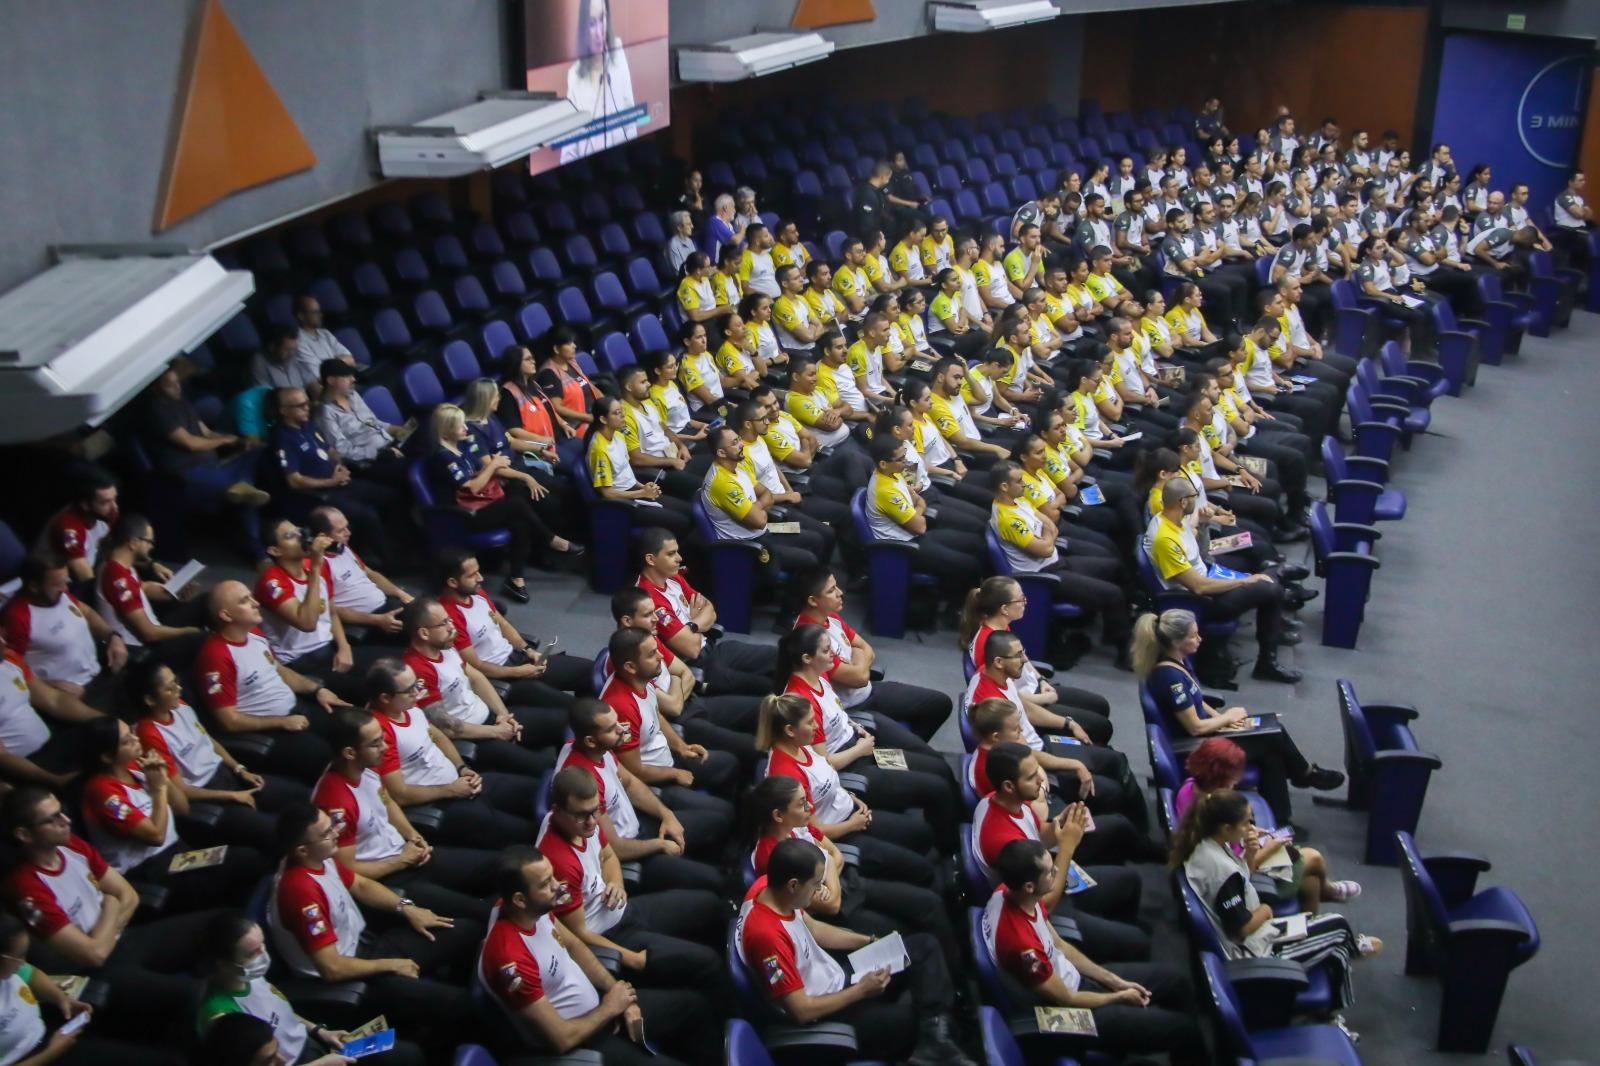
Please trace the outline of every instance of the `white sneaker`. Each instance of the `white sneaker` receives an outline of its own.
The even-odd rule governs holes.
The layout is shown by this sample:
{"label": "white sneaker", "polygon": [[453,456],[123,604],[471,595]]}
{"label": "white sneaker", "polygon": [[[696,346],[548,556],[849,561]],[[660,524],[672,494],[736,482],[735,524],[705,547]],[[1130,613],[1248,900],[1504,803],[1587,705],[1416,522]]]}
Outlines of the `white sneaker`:
{"label": "white sneaker", "polygon": [[1359,1044],[1361,1038],[1359,1033],[1351,1028],[1346,1022],[1342,1014],[1336,1014],[1332,1020],[1332,1024],[1342,1031],[1349,1039],[1352,1044]]}
{"label": "white sneaker", "polygon": [[1362,933],[1357,939],[1358,952],[1363,957],[1379,954],[1383,947],[1383,943],[1380,938]]}
{"label": "white sneaker", "polygon": [[1357,898],[1362,894],[1362,886],[1357,882],[1350,880],[1333,881],[1327,886],[1334,902],[1348,902]]}

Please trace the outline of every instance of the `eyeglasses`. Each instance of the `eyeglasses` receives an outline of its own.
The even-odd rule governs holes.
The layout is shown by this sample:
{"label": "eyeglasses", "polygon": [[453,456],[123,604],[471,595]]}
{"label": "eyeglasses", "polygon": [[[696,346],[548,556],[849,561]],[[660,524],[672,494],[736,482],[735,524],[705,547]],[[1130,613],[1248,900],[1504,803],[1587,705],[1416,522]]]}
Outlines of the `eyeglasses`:
{"label": "eyeglasses", "polygon": [[59,810],[51,814],[39,819],[34,823],[36,828],[54,824],[57,825],[70,824],[70,816],[63,810]]}
{"label": "eyeglasses", "polygon": [[597,819],[599,814],[599,806],[585,811],[574,811],[569,809],[563,808],[564,812],[570,817],[580,822],[587,822]]}

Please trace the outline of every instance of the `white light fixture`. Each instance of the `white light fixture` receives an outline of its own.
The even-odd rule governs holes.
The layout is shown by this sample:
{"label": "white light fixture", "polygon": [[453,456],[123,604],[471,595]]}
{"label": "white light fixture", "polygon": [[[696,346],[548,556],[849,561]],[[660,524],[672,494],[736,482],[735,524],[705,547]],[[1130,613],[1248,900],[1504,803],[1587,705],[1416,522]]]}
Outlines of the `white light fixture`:
{"label": "white light fixture", "polygon": [[822,59],[835,50],[835,44],[816,33],[794,33],[762,32],[710,44],[681,46],[677,50],[679,79],[688,82],[729,82],[765,75]]}
{"label": "white light fixture", "polygon": [[1055,19],[1061,11],[1047,0],[935,0],[928,5],[933,28],[938,31],[974,33]]}
{"label": "white light fixture", "polygon": [[249,271],[226,269],[212,256],[176,247],[145,246],[64,246],[53,250],[58,264],[0,297],[0,444],[33,441],[85,426],[99,426],[160,374],[174,358],[197,347],[240,310],[255,286]]}
{"label": "white light fixture", "polygon": [[507,164],[582,127],[592,116],[580,111],[569,99],[547,92],[508,91],[483,93],[479,101],[411,125],[374,127],[380,170],[384,177],[452,178]]}

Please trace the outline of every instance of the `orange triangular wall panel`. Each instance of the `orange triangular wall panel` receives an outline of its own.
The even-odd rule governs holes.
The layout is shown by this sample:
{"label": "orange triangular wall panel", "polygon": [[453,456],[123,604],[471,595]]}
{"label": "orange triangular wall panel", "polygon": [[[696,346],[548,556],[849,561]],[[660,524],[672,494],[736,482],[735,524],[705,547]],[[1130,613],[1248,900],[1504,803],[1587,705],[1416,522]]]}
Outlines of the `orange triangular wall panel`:
{"label": "orange triangular wall panel", "polygon": [[876,15],[872,0],[800,0],[792,21],[792,27],[798,29],[812,29],[846,23],[876,20]]}
{"label": "orange triangular wall panel", "polygon": [[218,0],[205,0],[187,87],[155,229],[163,230],[235,192],[315,166],[315,154]]}

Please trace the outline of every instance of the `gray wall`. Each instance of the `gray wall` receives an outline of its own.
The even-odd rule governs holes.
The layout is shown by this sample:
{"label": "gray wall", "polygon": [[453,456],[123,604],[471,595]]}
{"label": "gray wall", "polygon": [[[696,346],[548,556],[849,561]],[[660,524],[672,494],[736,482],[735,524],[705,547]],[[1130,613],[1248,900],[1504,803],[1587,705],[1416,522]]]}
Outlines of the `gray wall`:
{"label": "gray wall", "polygon": [[1549,36],[1585,37],[1600,39],[1600,0],[1523,0],[1510,4],[1503,0],[1446,0],[1441,9],[1441,25],[1447,28],[1458,28],[1505,32],[1507,13],[1522,14],[1526,17],[1525,33]]}
{"label": "gray wall", "polygon": [[[0,4],[0,69],[3,73],[5,106],[0,109],[0,213],[6,233],[0,243],[0,291],[47,266],[46,247],[51,243],[150,240],[200,4],[195,0],[6,0]],[[160,235],[200,247],[373,185],[365,130],[372,125],[416,120],[468,101],[480,90],[501,86],[506,76],[502,0],[223,0],[226,10],[318,157],[315,168],[231,196]]]}

